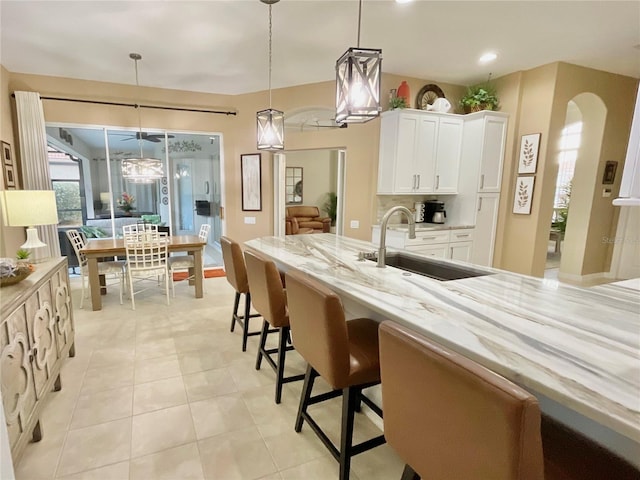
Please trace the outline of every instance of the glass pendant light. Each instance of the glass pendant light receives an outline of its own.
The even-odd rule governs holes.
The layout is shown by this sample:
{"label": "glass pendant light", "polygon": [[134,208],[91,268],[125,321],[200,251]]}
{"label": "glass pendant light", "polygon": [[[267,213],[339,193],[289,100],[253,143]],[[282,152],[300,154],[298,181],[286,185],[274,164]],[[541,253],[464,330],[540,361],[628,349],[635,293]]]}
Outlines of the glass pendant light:
{"label": "glass pendant light", "polygon": [[259,0],[263,3],[267,4],[269,8],[269,55],[268,59],[269,67],[268,77],[269,81],[269,108],[256,113],[257,123],[257,150],[279,151],[284,149],[284,112],[271,108],[272,99],[271,86],[272,56],[272,5],[280,0]]}
{"label": "glass pendant light", "polygon": [[360,35],[362,0],[359,0],[357,47],[348,49],[336,62],[336,123],[364,123],[378,116],[381,110],[380,102],[382,49],[372,49],[360,48]]}
{"label": "glass pendant light", "polygon": [[[141,126],[140,104],[135,106],[138,111],[138,122],[139,126],[138,141],[140,152],[140,158],[131,158],[122,160],[121,166],[122,170],[122,175],[124,179],[131,183],[142,184],[150,184],[160,179],[164,176],[163,172],[162,161],[154,158],[145,158],[143,154],[142,142],[144,137]],[[130,53],[129,57],[134,60],[135,64],[136,86],[139,90],[138,71],[138,61],[142,59],[141,55],[136,53]]]}

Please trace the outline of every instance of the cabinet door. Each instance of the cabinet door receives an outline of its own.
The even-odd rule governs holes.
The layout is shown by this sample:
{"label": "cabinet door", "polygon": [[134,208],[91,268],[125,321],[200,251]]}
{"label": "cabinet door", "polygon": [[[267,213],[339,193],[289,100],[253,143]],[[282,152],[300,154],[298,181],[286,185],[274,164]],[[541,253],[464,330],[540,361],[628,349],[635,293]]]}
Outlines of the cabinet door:
{"label": "cabinet door", "polygon": [[61,357],[63,351],[73,345],[74,337],[74,327],[73,323],[71,299],[68,283],[68,270],[65,266],[54,273],[51,280],[54,308],[55,332],[58,351],[58,356]]}
{"label": "cabinet door", "polygon": [[414,115],[401,115],[399,118],[395,159],[394,184],[394,193],[411,193],[415,190],[417,183],[417,179],[415,169],[416,144],[418,136],[419,126],[419,117]]}
{"label": "cabinet door", "polygon": [[419,118],[417,143],[414,166],[414,172],[417,175],[415,193],[429,193],[434,191],[434,179],[436,164],[435,165],[436,149],[436,139],[438,128],[438,117],[425,117],[423,116]]}
{"label": "cabinet door", "polygon": [[27,311],[27,325],[29,332],[29,341],[33,357],[32,366],[37,399],[45,395],[45,386],[53,374],[53,367],[58,357],[55,334],[55,321],[51,291],[51,284],[48,280],[38,291],[25,302]]}
{"label": "cabinet door", "polygon": [[462,142],[463,120],[458,118],[442,117],[439,122],[437,137],[435,178],[435,192],[442,193],[457,193],[458,187],[459,168],[461,152]]}
{"label": "cabinet door", "polygon": [[424,245],[408,246],[406,249],[413,252],[421,254],[427,256],[438,258],[447,258],[448,252],[448,244],[435,244],[433,245]]}
{"label": "cabinet door", "polygon": [[471,240],[466,242],[457,242],[449,244],[449,249],[448,258],[461,261],[470,262],[473,242]]}
{"label": "cabinet door", "polygon": [[482,194],[478,196],[476,218],[474,233],[474,240],[471,259],[472,263],[483,266],[492,266],[495,240],[495,233],[497,222],[499,202],[499,194]]}
{"label": "cabinet door", "polygon": [[31,413],[36,403],[36,397],[31,364],[32,358],[28,342],[28,337],[26,323],[26,307],[22,305],[0,325],[0,388],[2,388],[2,400],[10,444],[14,447],[21,435],[25,434]]}
{"label": "cabinet door", "polygon": [[501,182],[506,134],[507,119],[502,117],[487,115],[484,120],[484,126],[482,152],[478,192],[499,192],[501,188]]}

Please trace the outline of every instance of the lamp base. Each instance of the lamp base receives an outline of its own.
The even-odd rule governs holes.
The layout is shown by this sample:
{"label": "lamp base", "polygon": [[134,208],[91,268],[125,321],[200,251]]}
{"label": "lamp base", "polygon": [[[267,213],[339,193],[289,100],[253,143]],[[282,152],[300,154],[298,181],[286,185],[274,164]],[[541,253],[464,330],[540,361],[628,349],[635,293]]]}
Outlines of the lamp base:
{"label": "lamp base", "polygon": [[26,249],[31,249],[43,247],[47,245],[41,241],[38,236],[38,230],[34,227],[28,227],[26,231],[27,237],[26,242],[20,247]]}

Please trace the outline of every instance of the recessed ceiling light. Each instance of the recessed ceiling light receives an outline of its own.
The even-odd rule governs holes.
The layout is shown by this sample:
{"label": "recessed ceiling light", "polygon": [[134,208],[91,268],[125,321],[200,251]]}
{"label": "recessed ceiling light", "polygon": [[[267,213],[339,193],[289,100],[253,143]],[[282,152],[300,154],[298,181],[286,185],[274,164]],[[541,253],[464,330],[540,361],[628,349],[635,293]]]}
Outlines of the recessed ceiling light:
{"label": "recessed ceiling light", "polygon": [[489,52],[484,54],[479,58],[479,62],[482,63],[488,63],[495,60],[497,58],[497,54],[492,52]]}

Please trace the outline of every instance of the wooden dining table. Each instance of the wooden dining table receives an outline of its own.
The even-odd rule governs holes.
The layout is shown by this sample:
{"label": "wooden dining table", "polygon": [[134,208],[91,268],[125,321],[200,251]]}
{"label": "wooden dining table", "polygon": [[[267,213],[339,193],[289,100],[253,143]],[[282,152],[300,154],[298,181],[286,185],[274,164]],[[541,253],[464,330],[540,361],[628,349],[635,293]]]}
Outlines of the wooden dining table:
{"label": "wooden dining table", "polygon": [[[88,239],[86,246],[80,251],[86,255],[88,263],[89,281],[91,296],[92,310],[96,311],[102,309],[100,276],[98,272],[98,263],[101,258],[118,256],[123,258],[127,257],[123,238],[110,238],[108,239]],[[188,271],[192,279],[188,282],[194,285],[196,298],[203,298],[203,280],[202,275],[197,275],[193,272],[201,272],[203,267],[203,260],[202,256],[203,248],[206,244],[198,235],[178,235],[169,237],[168,252],[186,252],[194,257],[194,267]]]}

